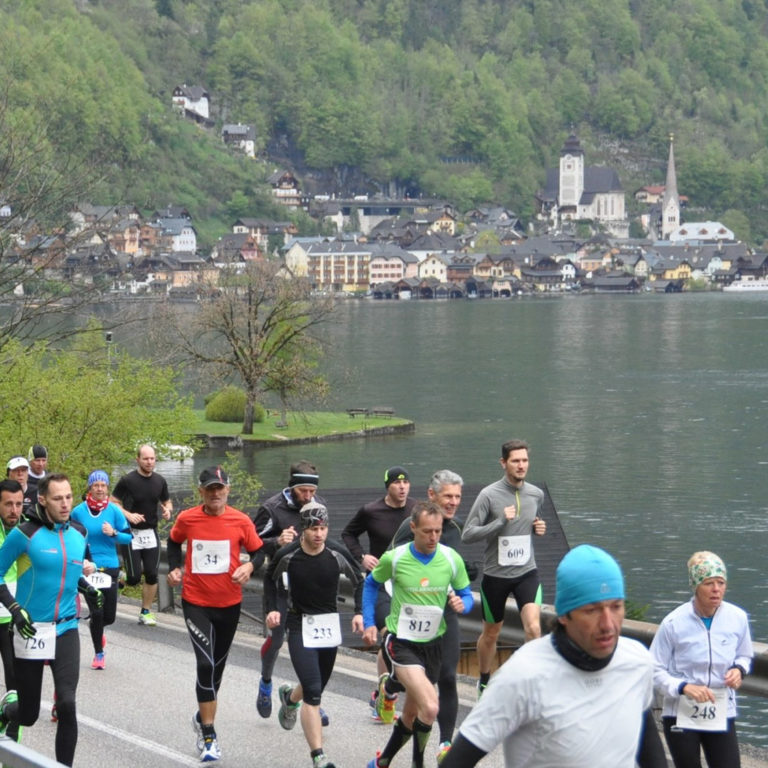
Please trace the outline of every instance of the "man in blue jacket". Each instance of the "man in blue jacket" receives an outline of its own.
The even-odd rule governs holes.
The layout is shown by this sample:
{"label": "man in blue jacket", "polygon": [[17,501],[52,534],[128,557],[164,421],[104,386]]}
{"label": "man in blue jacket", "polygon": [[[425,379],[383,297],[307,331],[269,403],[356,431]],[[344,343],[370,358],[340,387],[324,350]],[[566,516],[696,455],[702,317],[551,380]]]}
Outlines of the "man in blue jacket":
{"label": "man in blue jacket", "polygon": [[[74,499],[67,475],[55,473],[42,478],[38,488],[38,504],[26,520],[11,530],[0,548],[0,600],[10,612],[14,631],[15,673],[19,701],[2,707],[0,720],[10,720],[29,727],[35,723],[39,715],[43,670],[47,660],[53,674],[58,716],[55,752],[57,761],[72,766],[77,739],[77,724],[75,696],[79,675],[80,649],[76,597],[79,587],[91,605],[98,603],[101,593],[86,583],[82,577],[87,548],[87,534],[82,526],[69,520]],[[15,597],[8,588],[6,580],[13,563],[17,563],[17,580]]]}

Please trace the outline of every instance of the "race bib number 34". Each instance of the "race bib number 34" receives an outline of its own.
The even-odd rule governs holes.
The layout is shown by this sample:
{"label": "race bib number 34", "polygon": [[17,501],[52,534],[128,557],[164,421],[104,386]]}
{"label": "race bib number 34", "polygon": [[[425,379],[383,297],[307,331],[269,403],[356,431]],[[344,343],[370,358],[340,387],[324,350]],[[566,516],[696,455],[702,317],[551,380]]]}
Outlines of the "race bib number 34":
{"label": "race bib number 34", "polygon": [[715,702],[708,701],[701,703],[695,701],[684,695],[679,698],[676,726],[680,728],[700,731],[723,732],[727,731],[727,704],[728,690],[724,688],[712,689],[715,696]]}
{"label": "race bib number 34", "polygon": [[327,613],[312,615],[304,614],[302,618],[302,640],[305,648],[327,648],[339,646],[342,641],[339,613]]}
{"label": "race bib number 34", "polygon": [[426,642],[436,637],[440,627],[443,611],[441,607],[409,604],[402,604],[398,618],[397,637],[401,639],[419,642]]}
{"label": "race bib number 34", "polygon": [[226,540],[192,540],[191,545],[192,549],[191,560],[193,573],[210,574],[220,574],[229,572],[230,562],[230,542]]}
{"label": "race bib number 34", "polygon": [[516,536],[500,536],[498,539],[498,564],[502,566],[521,566],[526,564],[530,560],[531,554],[531,535],[518,535]]}
{"label": "race bib number 34", "polygon": [[55,658],[56,644],[56,625],[52,622],[35,622],[36,634],[30,638],[23,638],[18,633],[14,633],[14,650],[16,658],[32,660],[46,660]]}

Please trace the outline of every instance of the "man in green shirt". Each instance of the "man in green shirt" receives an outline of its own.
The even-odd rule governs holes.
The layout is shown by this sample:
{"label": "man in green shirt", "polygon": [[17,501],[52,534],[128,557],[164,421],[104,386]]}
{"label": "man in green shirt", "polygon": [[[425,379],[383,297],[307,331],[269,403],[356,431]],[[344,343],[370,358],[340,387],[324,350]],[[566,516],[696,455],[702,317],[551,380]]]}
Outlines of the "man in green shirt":
{"label": "man in green shirt", "polygon": [[[5,607],[0,605],[0,655],[3,667],[6,691],[5,695],[0,699],[0,734],[4,732],[9,721],[12,721],[7,733],[8,737],[17,740],[19,727],[15,713],[17,705],[16,681],[14,671],[14,655],[12,641],[12,617]],[[24,499],[24,491],[20,483],[15,480],[5,479],[0,482],[0,545],[4,542],[8,532],[19,523],[23,509]],[[14,592],[16,579],[16,563],[14,563],[6,574],[6,584]]]}
{"label": "man in green shirt", "polygon": [[[456,551],[439,543],[443,522],[442,510],[433,502],[417,502],[412,511],[411,524],[414,540],[387,551],[365,581],[363,598],[364,640],[370,646],[378,639],[373,612],[380,584],[392,580],[392,607],[387,619],[382,648],[388,672],[380,678],[379,695],[392,702],[398,690],[406,693],[402,714],[395,724],[390,739],[382,752],[368,764],[368,768],[387,768],[396,754],[413,734],[413,768],[423,768],[424,753],[439,706],[435,684],[440,670],[442,639],[445,629],[443,614],[447,601],[457,613],[469,613],[473,604],[470,583],[462,558]],[[389,711],[394,714],[394,704]]]}

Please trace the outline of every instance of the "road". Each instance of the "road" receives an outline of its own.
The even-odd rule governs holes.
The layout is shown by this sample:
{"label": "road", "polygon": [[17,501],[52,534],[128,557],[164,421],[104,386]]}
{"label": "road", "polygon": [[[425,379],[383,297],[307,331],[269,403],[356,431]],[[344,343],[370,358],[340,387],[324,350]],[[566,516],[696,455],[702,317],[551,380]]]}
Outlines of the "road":
{"label": "road", "polygon": [[[144,627],[137,624],[138,607],[121,597],[116,624],[107,630],[107,668],[103,671],[90,670],[92,650],[86,624],[81,625],[81,674],[77,697],[79,736],[75,765],[100,768],[168,768],[200,765],[190,722],[196,707],[194,695],[194,658],[181,614],[158,614],[158,627]],[[245,619],[233,645],[219,697],[217,727],[223,766],[259,765],[274,768],[311,768],[309,753],[299,723],[292,732],[283,731],[277,721],[277,695],[273,715],[268,721],[259,717],[254,707],[258,676],[258,653],[262,639],[255,624]],[[338,768],[364,768],[376,751],[384,746],[391,729],[370,720],[367,702],[375,682],[375,656],[342,649],[339,654],[333,676],[322,700],[332,722],[324,731],[325,750]],[[49,718],[52,696],[52,677],[45,673],[41,717],[35,727],[24,729],[23,744],[54,758],[55,725]],[[286,648],[282,650],[274,674],[275,691],[282,682],[295,682]],[[768,768],[764,751],[742,747],[742,768]],[[466,716],[476,697],[472,683],[461,680],[459,723]],[[480,763],[483,768],[503,768],[503,755],[499,748]],[[393,768],[406,768],[411,762],[410,745],[396,757]],[[439,738],[435,728],[427,752],[427,765],[433,766]]]}
{"label": "road", "polygon": [[[81,625],[81,676],[77,694],[79,737],[75,765],[103,768],[199,766],[190,720],[196,709],[194,693],[194,658],[181,615],[159,614],[157,628],[137,625],[138,608],[120,600],[116,625],[107,629],[106,670],[91,671],[92,648],[85,623]],[[255,694],[258,682],[258,652],[262,639],[253,625],[246,621],[232,648],[220,693],[216,726],[225,766],[260,765],[278,768],[311,768],[309,752],[299,723],[292,732],[283,731],[276,719],[277,706],[269,720],[260,719],[255,709]],[[347,651],[339,654],[333,676],[322,700],[332,722],[324,731],[325,751],[339,768],[363,768],[388,739],[390,728],[370,721],[367,701],[375,681],[375,657]],[[52,677],[46,672],[41,717],[35,726],[24,730],[23,743],[53,758],[55,726],[49,719],[52,696]],[[275,669],[274,686],[295,681],[285,647]],[[469,684],[462,685],[462,719],[474,700],[474,691]],[[482,766],[501,768],[503,761],[500,751],[482,761]],[[428,764],[433,765],[439,739],[435,732],[428,748]],[[411,765],[410,745],[395,761],[394,767]]]}

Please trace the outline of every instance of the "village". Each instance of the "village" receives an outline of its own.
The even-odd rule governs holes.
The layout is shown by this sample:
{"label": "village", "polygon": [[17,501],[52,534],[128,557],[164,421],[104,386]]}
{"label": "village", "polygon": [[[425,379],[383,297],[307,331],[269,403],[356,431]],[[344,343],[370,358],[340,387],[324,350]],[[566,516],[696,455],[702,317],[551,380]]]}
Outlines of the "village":
{"label": "village", "polygon": [[[525,294],[579,291],[612,292],[715,290],[768,277],[768,254],[755,252],[718,221],[681,221],[687,199],[678,193],[673,139],[670,135],[665,184],[644,186],[633,194],[643,211],[639,222],[647,238],[630,238],[625,193],[615,169],[588,165],[578,137],[571,133],[560,150],[559,166],[547,170],[545,187],[536,195],[534,220],[525,226],[514,212],[502,207],[479,207],[460,215],[449,201],[419,198],[390,199],[381,195],[357,194],[343,199],[331,194],[306,194],[293,171],[277,167],[268,178],[274,200],[286,208],[286,221],[241,217],[205,253],[199,248],[193,215],[185,207],[172,204],[144,215],[137,206],[78,203],[70,212],[71,227],[65,232],[14,231],[12,256],[21,267],[16,294],[24,294],[24,271],[42,274],[46,280],[72,285],[95,283],[105,295],[133,297],[167,297],[178,300],[194,300],[216,283],[223,270],[238,272],[250,262],[279,258],[288,277],[307,279],[315,291],[343,296],[391,299],[508,298]],[[215,129],[209,114],[209,95],[203,88],[182,85],[173,90],[172,107],[207,131]],[[222,125],[221,140],[235,151],[254,157],[254,128],[239,123]],[[300,236],[288,212],[304,209],[328,235]],[[0,222],[13,216],[8,202],[0,207]]]}

